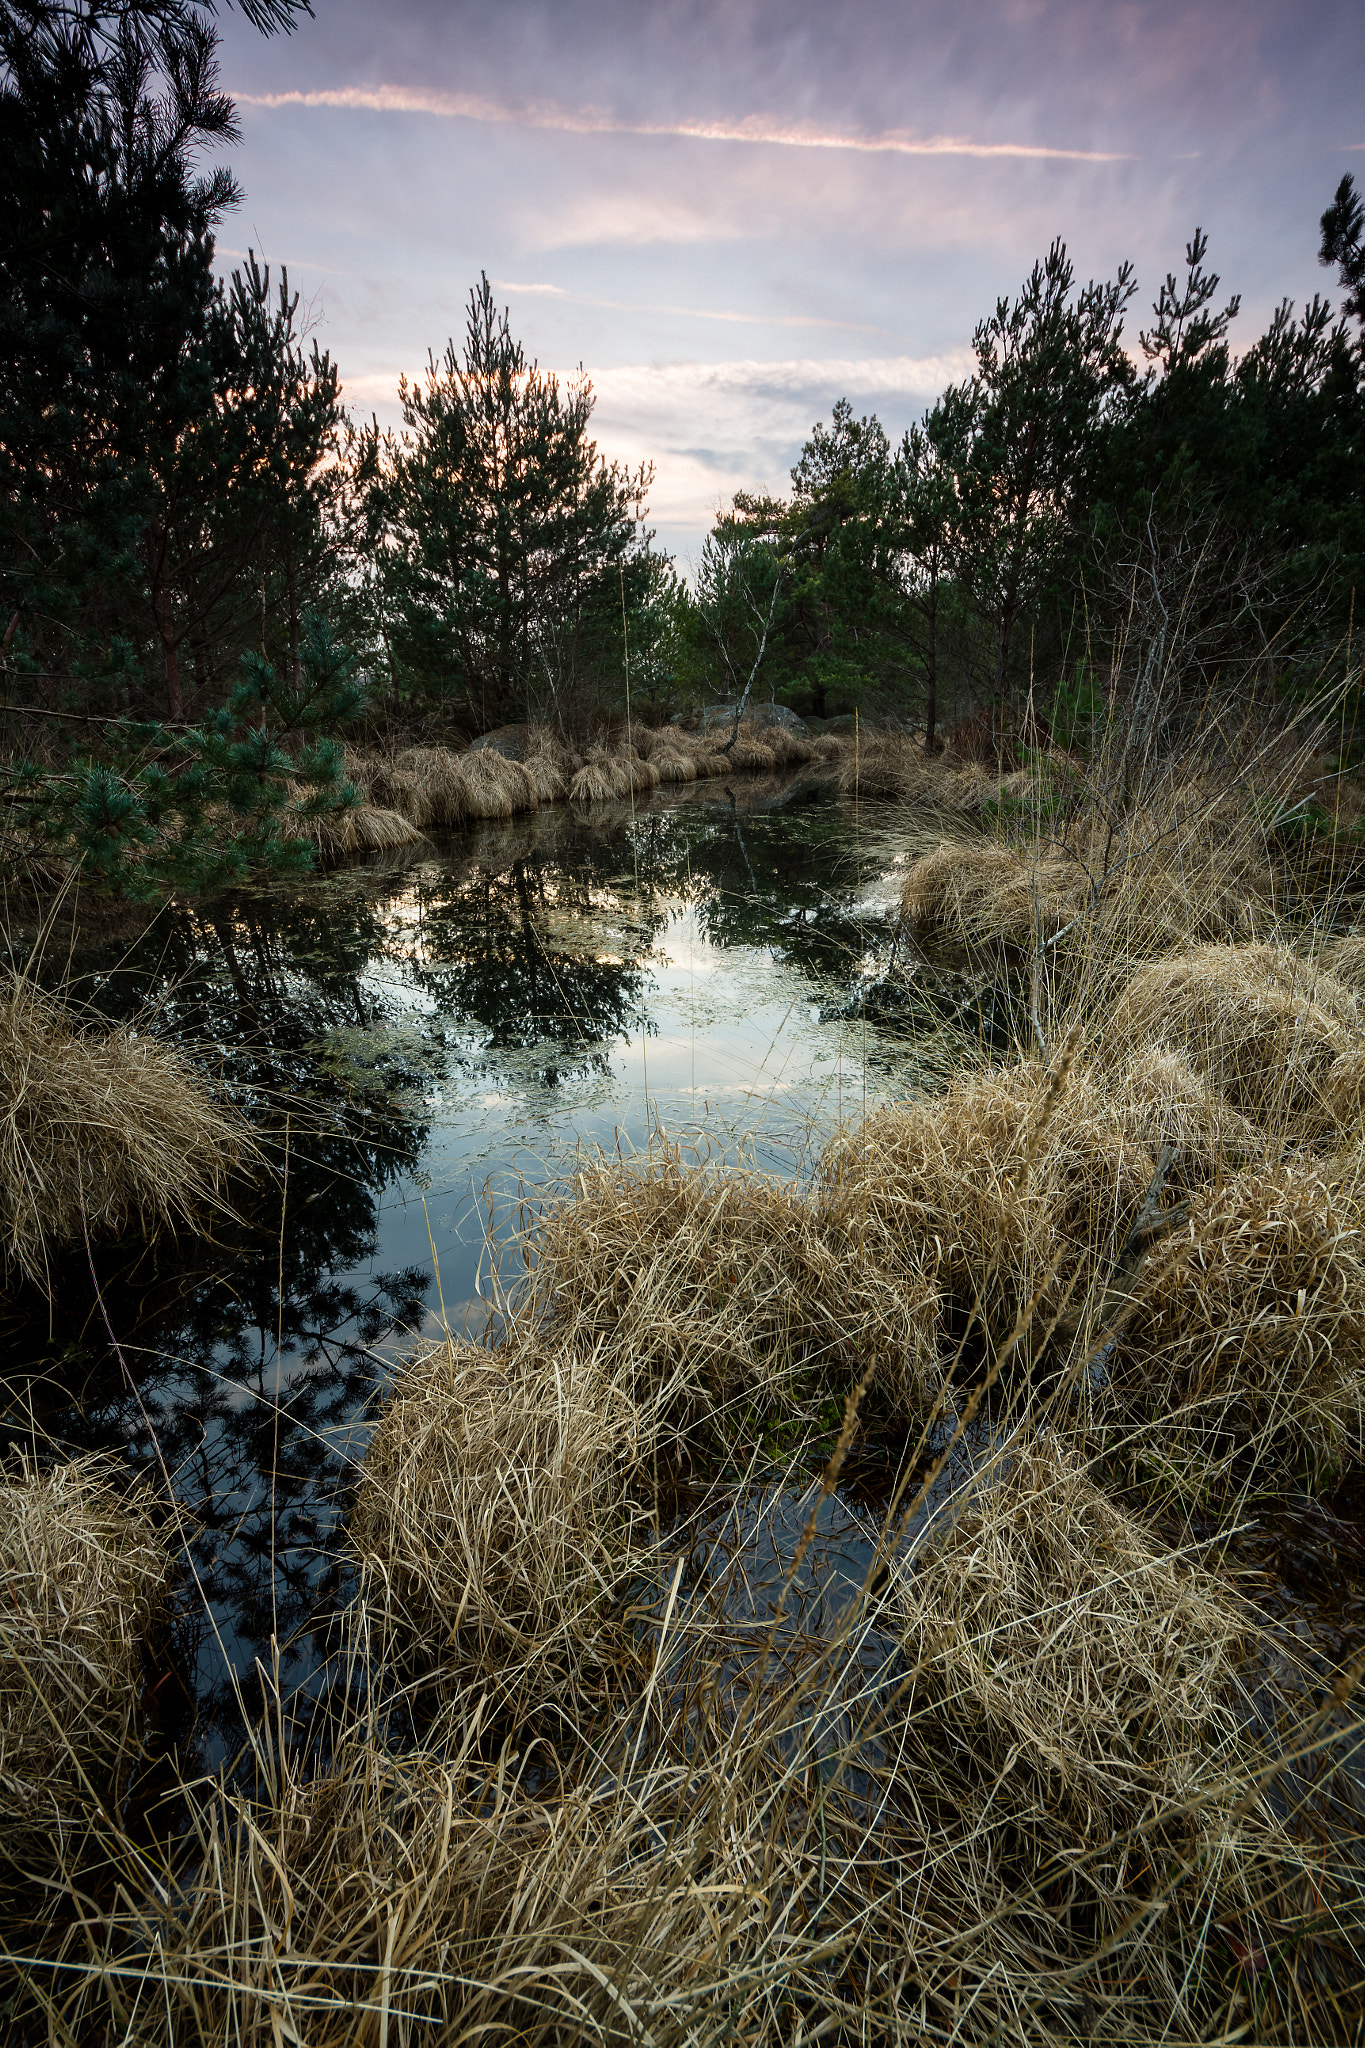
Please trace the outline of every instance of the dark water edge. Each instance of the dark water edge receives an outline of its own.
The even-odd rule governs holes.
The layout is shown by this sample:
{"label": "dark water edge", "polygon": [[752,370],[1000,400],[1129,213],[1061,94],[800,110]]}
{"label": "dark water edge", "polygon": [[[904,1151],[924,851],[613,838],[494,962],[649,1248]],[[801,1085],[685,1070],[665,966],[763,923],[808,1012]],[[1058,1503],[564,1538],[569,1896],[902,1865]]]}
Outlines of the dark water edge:
{"label": "dark water edge", "polygon": [[[1004,1053],[1016,1024],[1009,984],[908,954],[893,913],[895,867],[906,855],[896,814],[841,804],[826,780],[801,778],[725,793],[708,786],[584,816],[560,807],[293,885],[169,907],[131,945],[116,941],[75,958],[73,1000],[189,1044],[255,1122],[268,1170],[241,1184],[209,1234],[102,1247],[66,1261],[51,1305],[21,1294],[0,1304],[5,1349],[3,1442],[110,1452],[152,1481],[181,1522],[187,1567],[174,1632],[160,1647],[147,1684],[166,1739],[207,1764],[233,1755],[261,1700],[258,1667],[290,1698],[319,1683],[350,1587],[336,1537],[356,1459],[394,1363],[418,1331],[482,1329],[496,1305],[490,1262],[581,1145],[644,1150],[658,1143],[800,1176],[835,1126],[880,1096],[931,1088],[971,1044]],[[1315,1669],[1335,1669],[1365,1637],[1365,1493],[1352,1473],[1326,1498],[1283,1497],[1244,1504],[1226,1565]],[[686,1541],[711,1585],[743,1584],[756,1616],[781,1590],[812,1475],[772,1469],[731,1492],[678,1499],[669,1541]],[[805,1576],[791,1594],[792,1628],[824,1628],[836,1596],[861,1582],[902,1445],[853,1469],[821,1512]]]}

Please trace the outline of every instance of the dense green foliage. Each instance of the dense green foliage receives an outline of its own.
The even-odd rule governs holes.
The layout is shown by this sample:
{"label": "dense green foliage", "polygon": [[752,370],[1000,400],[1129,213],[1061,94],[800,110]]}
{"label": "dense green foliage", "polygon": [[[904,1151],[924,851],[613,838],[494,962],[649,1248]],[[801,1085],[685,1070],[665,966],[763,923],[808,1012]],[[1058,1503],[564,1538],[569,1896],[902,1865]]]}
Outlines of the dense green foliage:
{"label": "dense green foliage", "polygon": [[[1139,373],[1123,342],[1124,313],[1136,289],[1131,271],[1078,288],[1065,248],[1056,243],[1013,301],[1002,299],[974,334],[975,373],[945,394],[893,449],[876,418],[856,419],[846,400],[814,431],[793,471],[790,499],[739,495],[708,541],[698,593],[698,631],[722,688],[741,691],[757,661],[756,690],[820,715],[862,704],[922,723],[932,747],[945,680],[956,714],[989,704],[996,736],[1053,713],[1074,730],[1076,691],[1089,702],[1101,672],[1141,700],[1143,676],[1117,672],[1139,644],[1151,674],[1203,689],[1212,674],[1243,685],[1267,670],[1278,690],[1306,687],[1346,630],[1365,555],[1365,345],[1319,296],[1299,313],[1286,301],[1256,344],[1234,359],[1226,338],[1239,301],[1213,309],[1220,279],[1205,269],[1206,239],[1196,231],[1181,276],[1166,277],[1140,341],[1147,368]],[[1323,222],[1323,260],[1339,263],[1351,313],[1365,310],[1360,205],[1347,178]]]}
{"label": "dense green foliage", "polygon": [[105,724],[98,753],[79,751],[61,768],[19,757],[0,776],[0,800],[7,808],[12,833],[81,862],[86,877],[142,900],[158,900],[174,889],[194,891],[237,881],[259,871],[286,872],[311,865],[310,825],[358,803],[357,792],[345,781],[342,749],[334,734],[358,713],[363,693],[353,674],[353,658],[337,645],[324,619],[310,615],[304,619],[297,659],[281,672],[259,655],[247,656],[225,702],[196,724],[117,720]]}
{"label": "dense green foliage", "polygon": [[50,708],[74,698],[83,711],[162,707],[173,721],[223,700],[245,647],[296,658],[301,609],[324,593],[323,523],[334,489],[326,472],[340,426],[336,369],[315,346],[306,353],[297,333],[297,300],[252,259],[225,289],[214,277],[212,227],[240,195],[224,167],[198,171],[200,152],[236,137],[232,102],[218,90],[214,27],[199,10],[180,6],[88,12],[7,2],[0,10],[0,154],[6,169],[0,216],[0,588],[9,675]]}
{"label": "dense green foliage", "polygon": [[[344,418],[336,365],[307,336],[296,297],[253,256],[224,284],[214,273],[214,225],[241,194],[210,153],[236,138],[234,107],[217,85],[215,26],[205,0],[0,0],[0,662],[13,846],[28,830],[82,852],[88,872],[135,885],[305,857],[295,827],[270,824],[289,783],[325,804],[338,799],[338,766],[312,751],[319,718],[357,710],[361,694],[304,619],[325,614],[356,651],[372,714],[477,731],[528,718],[579,736],[626,711],[657,720],[713,702],[773,699],[817,717],[859,708],[937,733],[975,715],[975,744],[1001,753],[1050,723],[1072,744],[1094,731],[1104,699],[1121,700],[1150,744],[1213,687],[1282,699],[1310,688],[1347,630],[1365,548],[1365,208],[1347,176],[1322,217],[1320,257],[1339,274],[1345,306],[1281,304],[1261,338],[1237,356],[1202,232],[1161,285],[1135,355],[1124,334],[1134,275],[1081,284],[1061,241],[975,329],[972,367],[898,442],[842,399],[805,442],[786,497],[741,492],[715,522],[690,591],[644,525],[652,467],[630,472],[597,452],[588,379],[562,381],[527,358],[484,278],[471,295],[466,333],[399,390],[404,428],[393,436]],[[287,26],[307,0],[246,0],[248,18],[267,31]],[[248,800],[222,747],[270,756]],[[220,803],[238,820],[219,849],[206,821]],[[297,719],[282,706],[281,688],[316,707]]]}
{"label": "dense green foliage", "polygon": [[484,277],[470,298],[464,350],[450,343],[440,361],[430,357],[424,382],[399,384],[405,430],[400,440],[372,429],[357,440],[354,463],[365,488],[371,539],[379,554],[387,631],[395,659],[417,688],[445,694],[453,680],[457,705],[477,730],[531,713],[565,722],[606,640],[614,639],[618,671],[624,567],[637,552],[634,538],[653,470],[630,473],[599,458],[588,433],[594,394],[582,375],[565,387],[525,358]]}

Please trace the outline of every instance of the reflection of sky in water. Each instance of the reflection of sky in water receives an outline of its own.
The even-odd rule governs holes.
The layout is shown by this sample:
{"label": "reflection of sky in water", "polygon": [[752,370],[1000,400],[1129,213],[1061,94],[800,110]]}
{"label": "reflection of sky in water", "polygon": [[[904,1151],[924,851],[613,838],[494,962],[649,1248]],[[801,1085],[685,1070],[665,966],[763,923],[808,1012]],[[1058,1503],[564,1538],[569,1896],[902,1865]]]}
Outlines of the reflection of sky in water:
{"label": "reflection of sky in water", "polygon": [[[164,1028],[201,1047],[277,1136],[289,1119],[288,1184],[278,1143],[273,1173],[243,1191],[244,1227],[125,1268],[111,1247],[97,1314],[76,1283],[51,1336],[35,1327],[25,1341],[44,1386],[45,1426],[66,1442],[111,1448],[169,1479],[199,1523],[191,1554],[214,1614],[191,1653],[209,1720],[227,1740],[239,1719],[223,1682],[286,1641],[285,1683],[304,1675],[314,1655],[306,1634],[326,1565],[338,1486],[361,1447],[374,1396],[415,1327],[480,1327],[489,1291],[487,1228],[506,1246],[531,1201],[588,1146],[646,1154],[665,1140],[790,1175],[808,1166],[833,1125],[875,1095],[923,1079],[924,1028],[889,1028],[857,1008],[856,995],[892,943],[886,897],[896,852],[819,788],[768,808],[755,788],[733,807],[724,795],[681,793],[605,821],[556,809],[383,862],[164,915],[128,957],[92,965],[81,993],[115,1016],[157,1009]],[[118,1345],[99,1341],[106,1308]]]}
{"label": "reflection of sky in water", "polygon": [[[755,790],[734,808],[710,791],[665,797],[606,821],[557,809],[384,862],[164,915],[127,959],[92,964],[80,992],[118,1017],[154,1007],[166,1028],[200,1047],[277,1137],[273,1171],[240,1192],[241,1225],[218,1227],[212,1242],[104,1248],[97,1278],[74,1260],[53,1305],[10,1332],[9,1438],[27,1442],[34,1426],[77,1448],[104,1448],[167,1477],[198,1525],[190,1549],[203,1599],[187,1599],[186,1647],[209,1751],[231,1748],[242,1732],[227,1673],[249,1674],[279,1640],[285,1689],[307,1677],[317,1658],[310,1622],[332,1581],[337,1501],[390,1368],[418,1328],[481,1327],[491,1289],[485,1235],[490,1219],[504,1250],[547,1184],[569,1171],[581,1145],[645,1154],[664,1141],[789,1175],[808,1170],[833,1126],[884,1095],[913,1092],[962,1057],[965,1037],[1000,1028],[984,983],[914,955],[890,916],[905,826],[854,813],[820,790],[775,804]],[[765,1603],[775,1596],[803,1505],[766,1481],[719,1507],[699,1535],[715,1581],[728,1554]],[[869,1559],[876,1501],[826,1503],[792,1623],[846,1600]],[[1355,1611],[1337,1576],[1320,1599],[1294,1587],[1296,1623],[1335,1642]],[[1275,1539],[1282,1584],[1320,1546],[1300,1514]],[[1340,1515],[1331,1521],[1332,1556],[1346,1556]],[[289,1120],[287,1197],[280,1135]]]}
{"label": "reflection of sky in water", "polygon": [[[755,945],[720,946],[707,936],[695,907],[672,902],[664,929],[648,946],[628,954],[608,928],[556,914],[546,938],[558,946],[588,949],[603,963],[629,957],[643,970],[642,1005],[609,1040],[582,1037],[548,1065],[541,1042],[488,1057],[486,1045],[431,1000],[377,1033],[341,1028],[331,1048],[357,1065],[418,1063],[428,1078],[408,1091],[427,1131],[419,1172],[382,1197],[379,1263],[407,1264],[429,1255],[428,1228],[440,1264],[447,1311],[473,1296],[487,1184],[506,1194],[522,1178],[533,1188],[569,1169],[580,1145],[646,1154],[661,1137],[709,1157],[721,1153],[781,1173],[799,1172],[835,1123],[867,1101],[866,1024],[822,1020],[822,1011],[847,995],[832,979],[824,989]],[[378,1003],[384,976],[376,973],[365,985]],[[390,980],[382,992],[391,1001],[400,991]]]}

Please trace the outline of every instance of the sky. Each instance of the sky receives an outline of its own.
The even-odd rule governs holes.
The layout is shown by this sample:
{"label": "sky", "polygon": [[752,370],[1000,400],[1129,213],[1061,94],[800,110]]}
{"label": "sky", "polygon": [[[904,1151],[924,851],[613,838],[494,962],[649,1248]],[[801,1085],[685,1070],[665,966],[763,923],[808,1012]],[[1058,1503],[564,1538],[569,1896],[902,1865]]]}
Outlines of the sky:
{"label": "sky", "polygon": [[737,488],[783,491],[805,436],[842,395],[898,436],[947,383],[969,373],[972,329],[1060,235],[1084,280],[1133,260],[1141,287],[1130,317],[1130,343],[1196,224],[1210,235],[1209,262],[1244,302],[1233,338],[1249,344],[1280,299],[1335,289],[1316,259],[1319,217],[1347,170],[1365,187],[1365,10],[1358,0],[955,0],[632,0],[321,0],[290,37],[261,38],[235,12],[221,12],[223,82],[237,100],[243,136],[231,164],[247,196],[218,232],[223,269],[249,248],[289,273],[354,412],[398,425],[397,384],[462,332],[469,289],[485,270],[530,356],[563,377],[584,369],[597,393],[592,429],[605,456],[656,465],[649,523],[684,568]]}

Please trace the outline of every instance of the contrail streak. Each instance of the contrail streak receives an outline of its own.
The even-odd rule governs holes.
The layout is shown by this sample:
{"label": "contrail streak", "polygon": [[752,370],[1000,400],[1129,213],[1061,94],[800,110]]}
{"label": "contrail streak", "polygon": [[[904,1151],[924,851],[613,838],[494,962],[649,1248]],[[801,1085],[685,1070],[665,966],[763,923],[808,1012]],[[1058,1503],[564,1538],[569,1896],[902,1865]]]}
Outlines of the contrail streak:
{"label": "contrail streak", "polygon": [[1061,160],[1085,163],[1110,163],[1134,160],[1127,152],[1095,151],[1019,143],[986,143],[946,136],[919,138],[896,133],[863,136],[773,125],[756,118],[733,124],[700,121],[632,122],[590,109],[570,110],[549,102],[508,103],[474,96],[387,85],[260,94],[235,93],[240,104],[271,109],[294,107],[412,113],[578,134],[627,135],[892,156]]}

